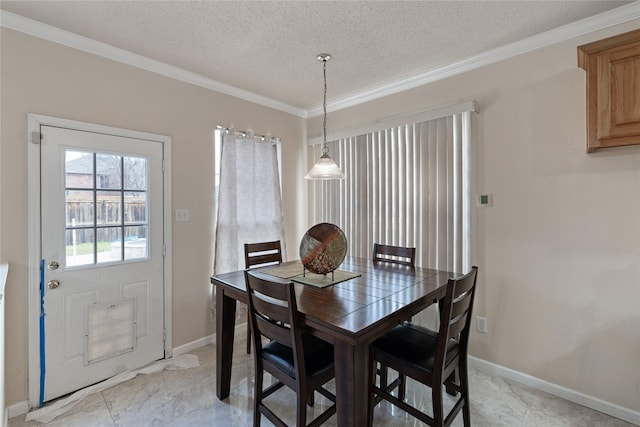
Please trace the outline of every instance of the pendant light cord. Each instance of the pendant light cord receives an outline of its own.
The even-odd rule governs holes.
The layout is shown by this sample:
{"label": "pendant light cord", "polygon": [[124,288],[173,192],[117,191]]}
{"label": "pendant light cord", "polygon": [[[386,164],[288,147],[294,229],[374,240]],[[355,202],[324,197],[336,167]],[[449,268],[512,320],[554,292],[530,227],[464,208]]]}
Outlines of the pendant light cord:
{"label": "pendant light cord", "polygon": [[324,137],[323,142],[323,146],[322,151],[323,155],[328,154],[327,139],[327,84],[326,71],[327,59],[323,59],[323,72],[324,84],[323,107],[324,118],[323,125],[323,135]]}

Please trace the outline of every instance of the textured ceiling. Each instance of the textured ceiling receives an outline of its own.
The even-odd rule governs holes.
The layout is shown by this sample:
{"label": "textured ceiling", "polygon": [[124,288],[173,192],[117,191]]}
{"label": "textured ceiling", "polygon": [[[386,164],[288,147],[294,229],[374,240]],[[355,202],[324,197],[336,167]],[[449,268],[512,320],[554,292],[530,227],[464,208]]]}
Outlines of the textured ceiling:
{"label": "textured ceiling", "polygon": [[0,7],[4,10],[196,73],[207,78],[307,111],[317,109],[322,101],[322,65],[315,59],[318,53],[328,52],[334,57],[327,65],[329,103],[373,90],[538,34],[631,3],[627,1],[575,1],[1,1]]}

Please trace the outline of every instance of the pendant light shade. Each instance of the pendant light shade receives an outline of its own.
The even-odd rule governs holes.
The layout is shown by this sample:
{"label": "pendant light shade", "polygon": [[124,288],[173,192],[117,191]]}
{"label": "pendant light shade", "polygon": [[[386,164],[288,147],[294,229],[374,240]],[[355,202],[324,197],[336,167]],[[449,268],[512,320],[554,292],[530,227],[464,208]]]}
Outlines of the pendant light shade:
{"label": "pendant light shade", "polygon": [[326,70],[326,63],[332,56],[328,54],[319,54],[317,57],[318,61],[323,62],[324,86],[323,109],[324,116],[323,127],[323,142],[322,155],[318,161],[310,171],[306,174],[305,179],[314,180],[323,180],[344,179],[345,176],[341,169],[329,155],[326,138],[327,130],[326,93],[327,95]]}
{"label": "pendant light shade", "polygon": [[328,154],[323,154],[310,171],[306,174],[305,179],[316,180],[344,179],[345,175],[339,167]]}

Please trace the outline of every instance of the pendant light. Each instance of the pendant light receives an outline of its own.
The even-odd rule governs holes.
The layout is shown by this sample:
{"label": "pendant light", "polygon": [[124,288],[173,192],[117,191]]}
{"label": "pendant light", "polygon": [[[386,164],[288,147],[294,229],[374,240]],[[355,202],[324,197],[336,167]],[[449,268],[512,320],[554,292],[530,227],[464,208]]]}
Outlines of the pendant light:
{"label": "pendant light", "polygon": [[313,168],[309,171],[305,177],[305,179],[314,180],[321,180],[344,179],[345,175],[339,167],[328,154],[329,151],[327,145],[327,106],[326,98],[327,92],[326,65],[327,61],[332,58],[330,54],[320,54],[316,57],[318,61],[323,62],[324,82],[323,113],[324,113],[323,130],[324,139],[323,140],[322,155]]}

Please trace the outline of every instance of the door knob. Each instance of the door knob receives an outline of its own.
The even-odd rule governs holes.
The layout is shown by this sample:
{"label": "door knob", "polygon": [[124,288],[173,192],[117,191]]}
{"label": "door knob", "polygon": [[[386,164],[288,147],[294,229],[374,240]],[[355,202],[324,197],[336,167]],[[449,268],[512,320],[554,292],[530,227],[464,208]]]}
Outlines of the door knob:
{"label": "door knob", "polygon": [[57,270],[59,267],[59,263],[56,261],[52,261],[50,262],[49,262],[47,267],[48,267],[49,270]]}
{"label": "door knob", "polygon": [[47,287],[50,289],[55,289],[59,287],[60,286],[60,282],[57,280],[51,280],[47,282]]}

